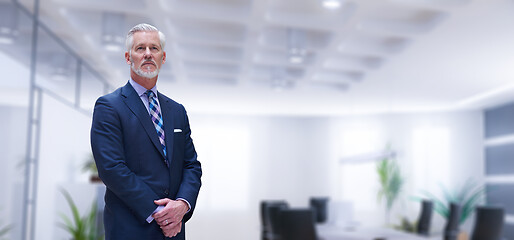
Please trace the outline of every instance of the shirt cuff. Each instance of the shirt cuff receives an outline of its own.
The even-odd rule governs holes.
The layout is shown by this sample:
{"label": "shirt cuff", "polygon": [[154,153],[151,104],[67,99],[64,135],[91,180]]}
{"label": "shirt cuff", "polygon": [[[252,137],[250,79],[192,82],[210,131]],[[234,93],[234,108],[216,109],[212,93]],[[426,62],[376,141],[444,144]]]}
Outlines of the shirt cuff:
{"label": "shirt cuff", "polygon": [[186,199],[182,198],[178,198],[175,200],[181,200],[185,202],[188,206],[188,211],[185,213],[189,213],[191,209],[191,205],[190,204]]}
{"label": "shirt cuff", "polygon": [[164,206],[160,205],[162,206],[158,206],[146,220],[149,224],[150,223],[154,220],[153,215],[154,214],[158,212],[164,208]]}

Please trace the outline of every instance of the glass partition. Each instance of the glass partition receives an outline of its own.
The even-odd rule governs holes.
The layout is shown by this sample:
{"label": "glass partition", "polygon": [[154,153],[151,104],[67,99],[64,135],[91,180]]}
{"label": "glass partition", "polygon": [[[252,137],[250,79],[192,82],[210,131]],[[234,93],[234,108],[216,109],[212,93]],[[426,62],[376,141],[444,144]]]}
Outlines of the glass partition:
{"label": "glass partition", "polygon": [[[0,231],[10,225],[8,232],[0,234],[0,239],[60,239],[66,236],[58,227],[59,213],[67,214],[69,210],[58,189],[62,186],[68,189],[77,189],[75,184],[84,185],[92,192],[96,192],[87,181],[87,177],[81,170],[83,164],[90,155],[89,138],[90,119],[95,100],[100,96],[114,88],[71,47],[74,43],[68,41],[63,33],[55,34],[59,27],[33,17],[33,2],[7,1],[0,1],[0,61],[3,76],[0,80],[0,87],[2,91],[0,98],[0,130],[2,134],[0,141],[0,147],[2,166],[0,170],[0,189],[6,196],[0,200]],[[77,204],[90,207],[89,199]],[[38,26],[36,38],[34,35],[34,22]],[[35,40],[35,52],[32,46]]]}
{"label": "glass partition", "polygon": [[82,109],[88,112],[92,112],[96,99],[100,96],[104,94],[109,91],[109,87],[104,83],[98,80],[94,72],[87,67],[82,64],[82,68],[80,78],[80,89],[83,91],[80,91],[79,106]]}
{"label": "glass partition", "polygon": [[36,85],[43,89],[47,93],[55,97],[72,105],[75,103],[76,93],[75,89],[77,85],[77,79],[78,61],[76,57],[65,49],[52,34],[44,29],[40,29],[38,37],[38,42],[36,56],[37,56],[36,71]]}

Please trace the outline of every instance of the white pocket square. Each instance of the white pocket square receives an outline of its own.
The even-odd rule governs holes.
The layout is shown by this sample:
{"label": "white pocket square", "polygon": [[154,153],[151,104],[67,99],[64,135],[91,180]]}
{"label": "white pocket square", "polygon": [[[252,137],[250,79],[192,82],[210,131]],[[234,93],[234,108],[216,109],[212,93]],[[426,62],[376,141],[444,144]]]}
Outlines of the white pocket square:
{"label": "white pocket square", "polygon": [[175,133],[180,132],[182,132],[182,129],[174,129],[174,131]]}

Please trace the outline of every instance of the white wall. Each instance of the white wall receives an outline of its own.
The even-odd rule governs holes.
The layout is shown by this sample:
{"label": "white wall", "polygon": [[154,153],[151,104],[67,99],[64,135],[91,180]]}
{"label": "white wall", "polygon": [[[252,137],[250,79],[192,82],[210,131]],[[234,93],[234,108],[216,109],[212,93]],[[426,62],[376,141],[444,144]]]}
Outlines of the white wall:
{"label": "white wall", "polygon": [[20,229],[21,217],[22,188],[22,182],[25,175],[23,166],[25,162],[27,118],[28,111],[26,107],[18,106],[12,106],[2,105],[0,108],[0,140],[0,151],[1,155],[0,160],[0,191],[3,197],[0,200],[0,228],[10,225],[13,227],[7,235],[7,239],[19,239],[19,237],[15,237],[22,230]]}

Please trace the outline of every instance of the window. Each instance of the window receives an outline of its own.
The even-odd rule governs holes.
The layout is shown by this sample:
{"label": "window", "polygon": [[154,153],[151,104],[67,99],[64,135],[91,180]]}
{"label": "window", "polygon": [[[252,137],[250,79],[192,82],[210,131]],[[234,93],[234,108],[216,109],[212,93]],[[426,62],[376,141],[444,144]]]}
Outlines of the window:
{"label": "window", "polygon": [[203,171],[201,196],[199,199],[199,203],[211,210],[229,211],[230,210],[244,210],[248,208],[249,196],[249,147],[250,145],[249,132],[245,127],[201,125],[195,125],[193,131],[194,144],[198,154],[198,158],[202,165]]}
{"label": "window", "polygon": [[340,148],[341,163],[339,168],[340,184],[340,199],[351,201],[356,211],[373,211],[377,209],[377,204],[376,189],[378,189],[378,177],[376,173],[376,158],[377,154],[383,151],[385,147],[382,138],[382,132],[378,125],[371,124],[364,124],[348,127],[342,132],[340,140],[341,143]]}
{"label": "window", "polygon": [[426,127],[415,129],[413,132],[412,148],[413,172],[410,176],[413,178],[416,190],[425,190],[431,192],[440,192],[440,184],[446,185],[449,181],[450,165],[451,160],[450,155],[450,135],[447,128],[437,127]]}

